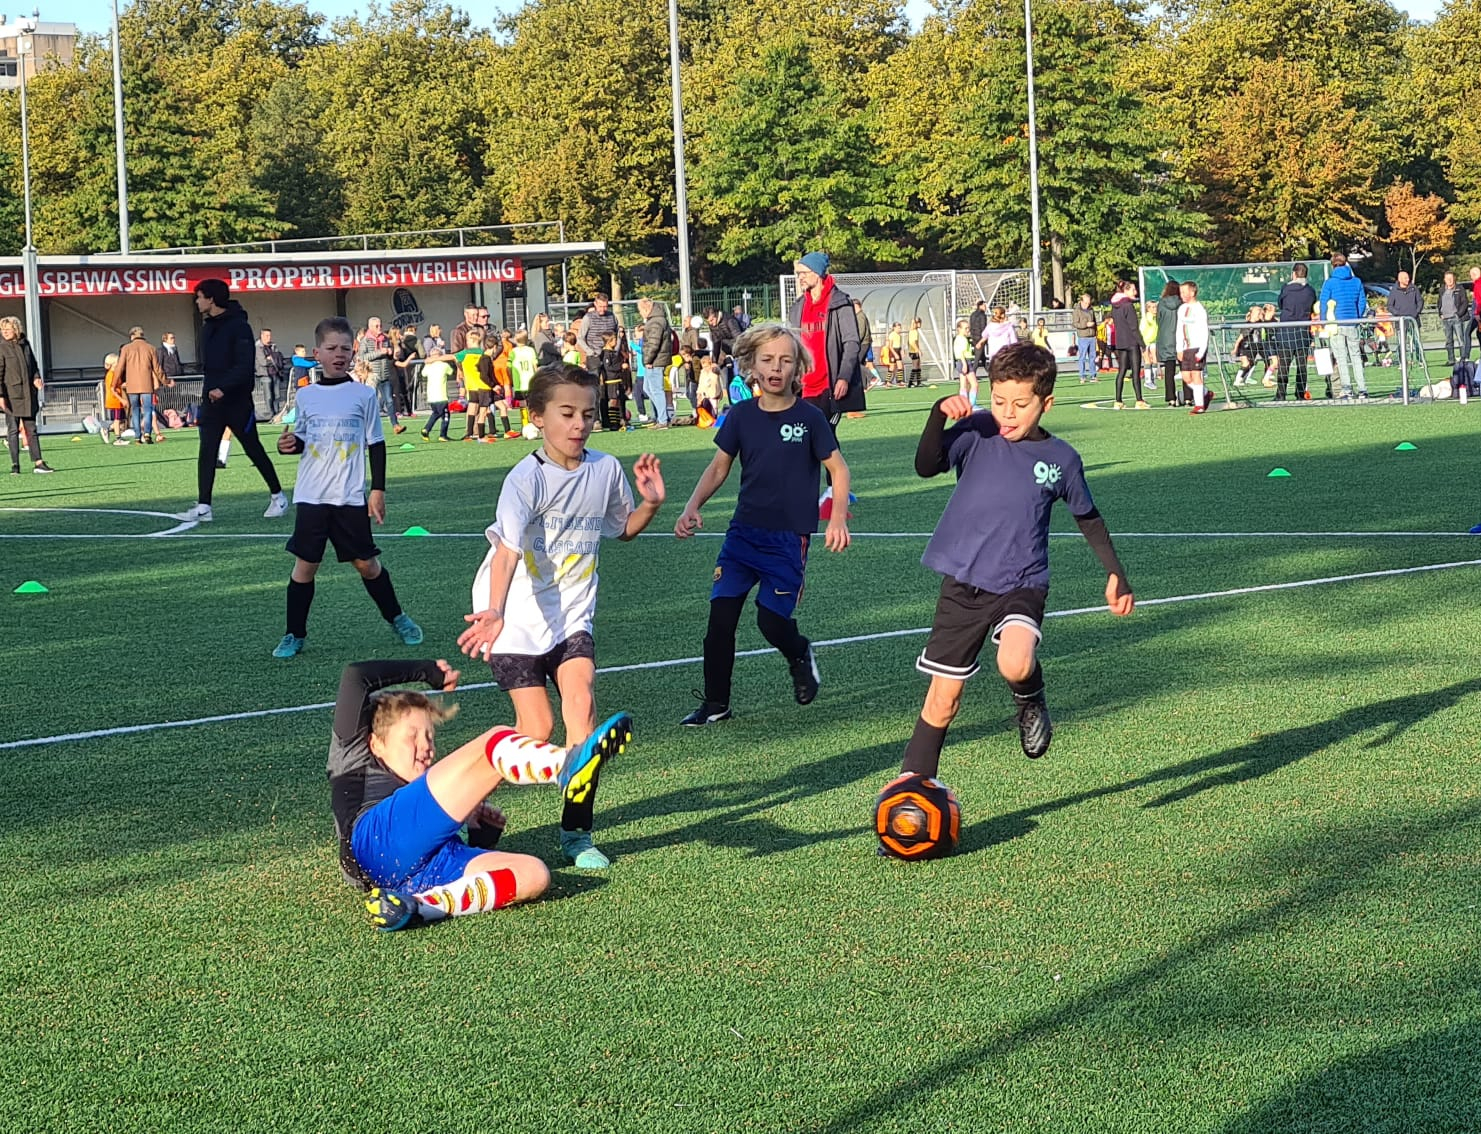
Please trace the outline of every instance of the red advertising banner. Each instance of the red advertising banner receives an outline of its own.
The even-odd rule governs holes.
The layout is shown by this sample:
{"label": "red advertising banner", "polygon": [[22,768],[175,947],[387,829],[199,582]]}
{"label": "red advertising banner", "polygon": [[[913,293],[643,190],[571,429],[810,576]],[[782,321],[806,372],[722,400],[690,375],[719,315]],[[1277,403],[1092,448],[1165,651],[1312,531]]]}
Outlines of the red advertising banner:
{"label": "red advertising banner", "polygon": [[[520,282],[524,278],[522,261],[514,257],[469,258],[294,264],[215,265],[182,267],[147,266],[135,263],[113,267],[60,268],[43,266],[39,270],[39,292],[45,298],[125,296],[191,295],[201,279],[224,278],[233,292],[262,293],[293,291]],[[21,298],[25,293],[21,269],[0,269],[0,298]]]}

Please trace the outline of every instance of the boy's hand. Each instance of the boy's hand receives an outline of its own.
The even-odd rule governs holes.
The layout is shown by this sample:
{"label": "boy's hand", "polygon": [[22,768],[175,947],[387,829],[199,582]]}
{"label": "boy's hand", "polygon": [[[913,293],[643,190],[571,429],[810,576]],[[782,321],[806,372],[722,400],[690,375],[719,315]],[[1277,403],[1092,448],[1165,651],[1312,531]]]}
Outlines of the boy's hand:
{"label": "boy's hand", "polygon": [[825,530],[825,547],[831,552],[841,552],[850,546],[851,539],[845,519],[836,518],[829,521]]}
{"label": "boy's hand", "polygon": [[373,489],[368,494],[368,513],[378,524],[383,524],[385,519],[385,494],[383,490]]}
{"label": "boy's hand", "polygon": [[436,665],[443,675],[444,681],[442,688],[442,692],[451,692],[455,690],[460,676],[460,672],[451,668],[448,662],[443,659],[438,659]]}
{"label": "boy's hand", "polygon": [[1111,575],[1108,580],[1105,590],[1105,596],[1110,610],[1115,616],[1128,616],[1132,612],[1134,605],[1133,593],[1126,587],[1123,580],[1119,576]]}
{"label": "boy's hand", "polygon": [[643,501],[656,507],[661,506],[666,498],[666,489],[661,473],[661,462],[655,454],[647,453],[640,456],[635,463],[633,470],[636,488]]}
{"label": "boy's hand", "polygon": [[685,511],[679,517],[675,525],[675,536],[681,539],[688,538],[703,527],[702,518],[699,512],[686,507]]}
{"label": "boy's hand", "polygon": [[502,631],[504,620],[503,615],[490,609],[479,614],[472,614],[465,616],[465,621],[471,625],[457,638],[457,645],[466,656],[487,658]]}
{"label": "boy's hand", "polygon": [[947,420],[958,420],[970,416],[974,411],[968,398],[959,394],[947,397],[941,401],[940,407]]}
{"label": "boy's hand", "polygon": [[302,452],[301,442],[290,425],[277,439],[277,449],[280,454],[287,455],[296,455]]}

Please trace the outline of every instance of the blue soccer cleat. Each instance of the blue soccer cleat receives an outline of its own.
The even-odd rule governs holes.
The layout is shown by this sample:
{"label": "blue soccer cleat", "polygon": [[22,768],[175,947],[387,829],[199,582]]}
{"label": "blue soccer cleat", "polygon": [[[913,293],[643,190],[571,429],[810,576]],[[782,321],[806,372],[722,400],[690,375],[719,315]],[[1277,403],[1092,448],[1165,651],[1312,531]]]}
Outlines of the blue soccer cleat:
{"label": "blue soccer cleat", "polygon": [[632,738],[633,717],[628,712],[619,712],[604,722],[577,748],[569,752],[557,778],[567,801],[578,804],[584,802],[590,793],[601,765],[615,755],[621,755]]}
{"label": "blue soccer cleat", "polygon": [[421,645],[424,637],[422,629],[404,612],[397,615],[392,624],[392,628],[399,637],[403,644],[410,646]]}
{"label": "blue soccer cleat", "polygon": [[363,905],[372,924],[381,931],[394,932],[420,923],[419,906],[414,896],[400,891],[376,887],[367,892]]}
{"label": "blue soccer cleat", "polygon": [[291,634],[285,634],[279,643],[272,652],[272,656],[281,659],[291,658],[302,652],[305,644],[305,639]]}

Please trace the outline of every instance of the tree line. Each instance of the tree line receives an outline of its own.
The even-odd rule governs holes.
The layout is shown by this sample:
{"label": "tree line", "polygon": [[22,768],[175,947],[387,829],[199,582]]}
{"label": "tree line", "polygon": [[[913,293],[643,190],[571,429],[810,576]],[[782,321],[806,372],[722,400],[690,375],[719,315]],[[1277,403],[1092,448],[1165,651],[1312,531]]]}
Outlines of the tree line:
{"label": "tree line", "polygon": [[[666,0],[535,0],[489,29],[435,0],[400,0],[333,23],[282,0],[132,0],[121,16],[131,241],[136,249],[563,219],[568,240],[606,240],[608,262],[575,265],[575,286],[674,279],[677,266]],[[1481,64],[1481,0],[1452,0],[1432,24],[1412,24],[1385,0],[1264,0],[1248,7],[1219,0],[1034,0],[1036,115],[1046,293],[1104,289],[1139,264],[1281,259],[1363,248],[1388,268],[1418,268],[1481,246],[1481,116],[1469,114],[1470,77]],[[840,270],[1026,265],[1031,261],[1023,5],[1017,0],[940,0],[917,29],[894,0],[828,0],[802,9],[781,0],[681,0],[680,11],[691,234],[698,283],[714,286],[769,278],[803,249],[825,247]],[[117,249],[111,59],[107,39],[84,36],[71,65],[50,67],[28,83],[35,238],[43,255]],[[0,254],[14,255],[23,244],[18,96],[0,93]]]}

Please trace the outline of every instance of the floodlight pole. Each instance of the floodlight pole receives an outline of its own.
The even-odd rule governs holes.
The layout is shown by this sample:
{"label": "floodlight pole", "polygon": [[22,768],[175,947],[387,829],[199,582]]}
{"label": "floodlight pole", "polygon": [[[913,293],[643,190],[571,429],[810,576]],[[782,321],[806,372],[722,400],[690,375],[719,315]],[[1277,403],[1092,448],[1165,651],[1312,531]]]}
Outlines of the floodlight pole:
{"label": "floodlight pole", "polygon": [[1029,323],[1033,327],[1039,307],[1042,270],[1041,253],[1035,88],[1033,53],[1033,31],[1031,5],[1032,0],[1024,0],[1028,114],[1030,190],[1031,204],[1031,278],[1029,296]]}
{"label": "floodlight pole", "polygon": [[41,318],[37,250],[34,244],[30,171],[26,69],[28,54],[34,62],[34,35],[39,19],[39,13],[18,22],[17,50],[20,82],[20,102],[25,243],[22,252],[24,304],[27,339],[43,376],[45,372],[45,352],[41,332]]}
{"label": "floodlight pole", "polygon": [[678,248],[680,300],[680,317],[686,320],[692,313],[692,299],[689,226],[688,219],[683,116],[680,69],[680,48],[677,0],[668,0],[672,112],[674,141],[676,232]]}
{"label": "floodlight pole", "polygon": [[122,254],[128,254],[130,250],[127,180],[124,141],[123,99],[118,0],[112,0],[112,27],[114,102],[117,196],[119,220],[119,249]]}

